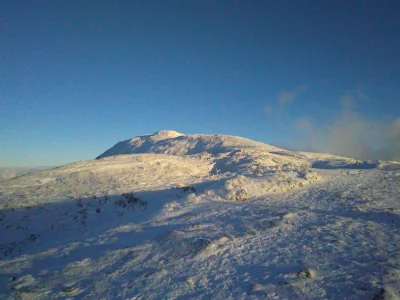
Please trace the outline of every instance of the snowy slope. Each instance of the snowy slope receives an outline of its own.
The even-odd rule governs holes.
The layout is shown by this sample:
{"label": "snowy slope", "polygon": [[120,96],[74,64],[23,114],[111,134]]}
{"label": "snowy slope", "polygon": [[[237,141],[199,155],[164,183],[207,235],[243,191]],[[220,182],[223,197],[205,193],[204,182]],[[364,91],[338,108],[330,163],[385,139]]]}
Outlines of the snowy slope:
{"label": "snowy slope", "polygon": [[162,131],[152,135],[139,137],[119,143],[94,160],[79,162],[33,174],[27,174],[0,184],[0,299],[297,299],[400,299],[400,198],[400,164],[393,162],[363,162],[331,155],[288,151],[242,138],[217,135],[185,135],[170,131]]}
{"label": "snowy slope", "polygon": [[6,167],[0,166],[0,181],[3,181],[8,180],[17,176],[32,172],[35,172],[46,169],[50,168],[52,167],[46,166],[36,166],[16,167]]}
{"label": "snowy slope", "polygon": [[172,156],[189,157],[202,161],[206,161],[213,165],[209,175],[215,175],[224,180],[220,180],[221,188],[208,191],[208,195],[227,200],[252,197],[269,192],[285,192],[312,183],[322,178],[310,170],[311,160],[302,155],[258,142],[234,136],[212,135],[201,134],[193,135],[186,135],[173,131],[159,131],[152,135],[141,136],[128,140],[120,142],[99,156],[98,159],[125,154],[147,153],[164,154]]}

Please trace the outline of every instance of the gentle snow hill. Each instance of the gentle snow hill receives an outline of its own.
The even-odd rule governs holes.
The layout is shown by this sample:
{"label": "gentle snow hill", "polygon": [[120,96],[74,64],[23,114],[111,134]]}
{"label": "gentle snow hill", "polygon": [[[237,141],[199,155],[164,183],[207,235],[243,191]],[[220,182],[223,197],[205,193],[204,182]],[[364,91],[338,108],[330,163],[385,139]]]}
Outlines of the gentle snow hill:
{"label": "gentle snow hill", "polygon": [[239,137],[218,135],[186,135],[172,131],[160,131],[152,135],[142,136],[118,143],[94,160],[81,161],[55,168],[23,175],[0,183],[0,299],[323,299],[400,299],[400,164],[386,161],[362,161],[325,154],[289,151]]}
{"label": "gentle snow hill", "polygon": [[120,155],[149,153],[167,155],[174,157],[188,157],[211,164],[210,175],[219,176],[220,182],[209,190],[205,191],[208,196],[223,200],[244,200],[267,193],[283,192],[302,187],[307,184],[312,183],[320,179],[316,173],[310,170],[312,163],[307,156],[244,138],[233,136],[202,134],[185,135],[174,131],[159,131],[152,135],[141,136],[120,142],[96,158],[103,159],[107,157],[115,157]]}
{"label": "gentle snow hill", "polygon": [[149,153],[183,157],[189,157],[203,161],[207,161],[214,166],[210,169],[210,175],[218,175],[220,179],[219,185],[213,185],[211,190],[206,191],[206,195],[222,200],[243,200],[269,193],[275,193],[286,192],[315,182],[323,178],[311,168],[323,169],[354,168],[371,169],[380,167],[380,162],[366,162],[325,154],[290,151],[240,137],[215,134],[193,134],[187,135],[173,131],[163,130],[151,135],[138,136],[118,143],[96,158],[103,159],[107,157],[115,157],[119,155]]}
{"label": "gentle snow hill", "polygon": [[[323,178],[311,169],[313,162],[307,155],[289,151],[239,137],[218,135],[185,135],[172,131],[160,131],[152,135],[143,136],[119,143],[95,160],[83,161],[40,172],[34,175],[27,174],[7,182],[8,192],[13,193],[23,187],[30,192],[38,191],[29,199],[34,202],[58,201],[67,198],[85,197],[89,195],[101,196],[106,192],[110,194],[119,194],[132,191],[133,185],[135,191],[160,190],[179,185],[197,185],[197,197],[206,196],[215,200],[245,200],[269,193],[278,193],[300,188]],[[10,207],[31,205],[24,199],[23,192],[2,203]]]}

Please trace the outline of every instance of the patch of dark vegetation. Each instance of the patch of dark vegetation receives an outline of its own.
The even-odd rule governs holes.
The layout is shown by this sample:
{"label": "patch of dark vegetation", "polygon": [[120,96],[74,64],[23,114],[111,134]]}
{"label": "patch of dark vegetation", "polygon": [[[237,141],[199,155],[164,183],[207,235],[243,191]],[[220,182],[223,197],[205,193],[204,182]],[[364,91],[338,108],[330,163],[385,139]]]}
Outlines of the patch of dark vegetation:
{"label": "patch of dark vegetation", "polygon": [[181,189],[185,192],[190,192],[195,193],[196,191],[196,189],[194,187],[190,186],[183,186],[179,187]]}
{"label": "patch of dark vegetation", "polygon": [[207,239],[200,238],[190,243],[190,246],[191,252],[195,252],[196,253],[207,248],[208,246],[212,244],[212,241]]}
{"label": "patch of dark vegetation", "polygon": [[136,207],[137,206],[141,207],[144,211],[147,207],[147,201],[144,201],[142,200],[137,196],[132,193],[124,193],[126,194],[122,194],[121,198],[116,201],[115,204],[116,205],[125,208],[129,210],[130,209],[134,210]]}
{"label": "patch of dark vegetation", "polygon": [[385,295],[386,293],[385,289],[382,288],[373,298],[373,300],[382,300],[386,299]]}
{"label": "patch of dark vegetation", "polygon": [[19,252],[21,252],[20,247],[25,244],[26,241],[20,241],[18,242],[13,242],[6,244],[0,244],[0,253],[2,253],[4,257],[11,256],[9,257],[14,258],[14,255],[18,253]]}
{"label": "patch of dark vegetation", "polygon": [[38,237],[38,235],[34,234],[30,234],[27,236],[27,240],[33,242],[34,240],[35,242]]}

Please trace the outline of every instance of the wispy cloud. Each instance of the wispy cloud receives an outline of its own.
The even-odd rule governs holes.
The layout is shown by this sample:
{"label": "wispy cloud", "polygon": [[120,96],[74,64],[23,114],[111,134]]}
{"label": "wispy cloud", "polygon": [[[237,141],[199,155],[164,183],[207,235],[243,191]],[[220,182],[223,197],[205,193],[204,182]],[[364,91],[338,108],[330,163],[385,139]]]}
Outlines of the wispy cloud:
{"label": "wispy cloud", "polygon": [[280,108],[282,108],[283,109],[285,105],[292,101],[294,99],[300,94],[306,91],[307,87],[306,83],[302,85],[298,86],[292,91],[287,91],[283,92],[278,95],[278,101]]}
{"label": "wispy cloud", "polygon": [[265,108],[265,112],[267,116],[271,116],[273,112],[273,109],[271,105],[267,105]]}
{"label": "wispy cloud", "polygon": [[278,101],[281,106],[283,106],[287,103],[293,99],[297,96],[297,93],[295,92],[284,92],[278,95]]}
{"label": "wispy cloud", "polygon": [[400,160],[400,117],[396,119],[372,119],[361,114],[356,110],[361,106],[357,100],[367,96],[357,94],[357,96],[346,94],[341,98],[342,108],[337,114],[333,116],[333,120],[329,125],[323,126],[308,119],[300,119],[295,122],[295,126],[296,130],[302,137],[300,145],[303,149],[311,151],[323,152],[360,159]]}
{"label": "wispy cloud", "polygon": [[277,95],[277,101],[275,105],[269,105],[265,108],[265,112],[268,116],[272,116],[273,112],[275,112],[279,115],[282,113],[286,106],[302,93],[306,91],[307,90],[307,86],[308,85],[305,84],[298,86],[294,89],[291,91],[286,91],[282,92]]}

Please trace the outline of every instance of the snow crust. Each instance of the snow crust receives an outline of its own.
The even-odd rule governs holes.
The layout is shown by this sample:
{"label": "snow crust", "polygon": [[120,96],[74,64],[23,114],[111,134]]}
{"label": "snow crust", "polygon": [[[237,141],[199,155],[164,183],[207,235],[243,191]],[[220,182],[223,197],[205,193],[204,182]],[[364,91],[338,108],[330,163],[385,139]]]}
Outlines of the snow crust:
{"label": "snow crust", "polygon": [[186,135],[171,131],[160,131],[152,135],[140,136],[117,144],[94,160],[83,161],[22,176],[0,183],[0,299],[247,299],[400,299],[400,203],[400,163],[384,161],[362,161],[324,154],[289,151],[239,137],[216,135]]}

